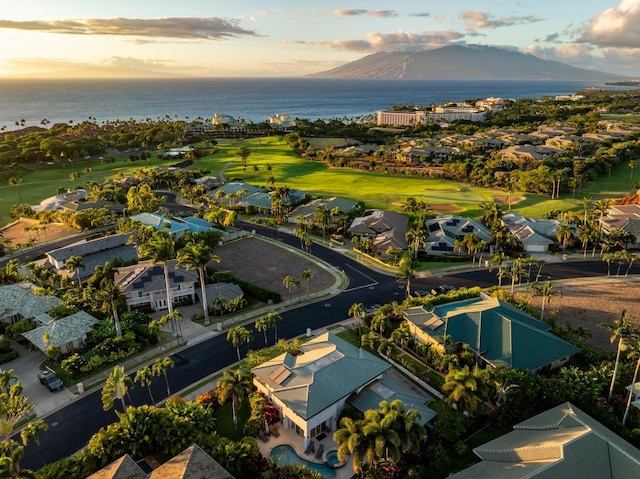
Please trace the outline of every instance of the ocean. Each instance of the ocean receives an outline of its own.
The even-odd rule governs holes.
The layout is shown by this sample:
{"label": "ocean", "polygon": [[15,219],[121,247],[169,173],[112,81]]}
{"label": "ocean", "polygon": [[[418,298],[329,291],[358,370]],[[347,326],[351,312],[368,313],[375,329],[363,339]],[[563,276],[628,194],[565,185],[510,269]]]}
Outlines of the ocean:
{"label": "ocean", "polygon": [[0,80],[0,129],[3,125],[8,132],[17,128],[15,123],[23,120],[26,126],[40,125],[46,119],[50,124],[62,122],[78,123],[91,118],[100,123],[117,120],[138,120],[165,118],[188,120],[211,117],[215,113],[225,113],[236,118],[259,123],[278,113],[311,120],[336,118],[356,119],[399,104],[425,105],[453,101],[491,97],[514,99],[526,97],[534,98],[575,93],[587,87],[616,89],[596,82],[562,81],[513,81],[361,79],[276,78],[217,78],[211,79],[104,80]]}

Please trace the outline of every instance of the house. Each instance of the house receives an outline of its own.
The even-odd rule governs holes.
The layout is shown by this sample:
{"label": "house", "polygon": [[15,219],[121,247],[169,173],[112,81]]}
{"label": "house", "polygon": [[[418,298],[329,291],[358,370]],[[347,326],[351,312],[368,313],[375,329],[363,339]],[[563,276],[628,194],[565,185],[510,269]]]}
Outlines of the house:
{"label": "house", "polygon": [[425,224],[429,235],[425,244],[425,251],[432,254],[441,254],[455,251],[455,240],[462,240],[467,234],[474,233],[482,240],[489,244],[492,238],[486,226],[481,222],[473,219],[461,217],[454,215],[439,215],[435,218],[426,220]]}
{"label": "house", "polygon": [[195,444],[147,474],[142,469],[128,454],[123,456],[90,476],[86,479],[235,479],[232,475],[200,447]]}
{"label": "house", "polygon": [[296,126],[296,120],[291,116],[287,114],[278,113],[268,118],[268,122],[271,127],[276,127],[282,129],[286,129],[291,128]]}
{"label": "house", "polygon": [[31,283],[23,283],[0,286],[0,321],[7,323],[15,323],[23,319],[28,319],[33,321],[36,316],[49,312],[54,307],[60,306],[63,303],[56,297],[39,296],[33,293],[35,286]]}
{"label": "house", "polygon": [[354,219],[347,231],[351,234],[372,240],[375,254],[380,255],[386,254],[387,249],[390,247],[402,249],[407,249],[407,244],[406,235],[409,229],[409,216],[386,210],[366,210],[363,215]]}
{"label": "house", "polygon": [[330,212],[337,208],[341,215],[346,217],[349,213],[353,211],[358,207],[358,202],[342,198],[334,197],[329,198],[318,198],[296,208],[289,213],[290,222],[297,224],[301,222],[301,220],[307,223],[312,223],[315,215],[315,211],[318,206],[324,207],[326,211]]}
{"label": "house", "polygon": [[453,479],[491,479],[495,478],[508,479],[578,478],[623,479],[640,477],[640,451],[569,402],[566,402],[515,425],[513,431],[472,450],[482,461],[450,476]]}
{"label": "house", "polygon": [[640,205],[634,204],[628,205],[616,205],[610,206],[608,214],[604,216],[600,219],[600,223],[604,232],[608,234],[611,230],[618,229],[633,234],[636,238],[635,244],[640,243]]}
{"label": "house", "polygon": [[[152,266],[149,260],[133,266],[120,268],[115,278],[116,283],[125,295],[128,309],[145,306],[149,306],[154,310],[167,309],[167,296],[163,265],[159,264]],[[182,267],[176,268],[177,261],[169,261],[168,268],[169,283],[171,290],[171,297],[174,303],[190,298],[195,302],[196,298],[195,286],[198,280],[198,273],[193,270],[187,270]]]}
{"label": "house", "polygon": [[222,298],[226,302],[232,301],[235,299],[244,295],[244,293],[239,285],[232,283],[215,283],[211,284],[207,284],[205,288],[207,300],[210,306],[215,306],[214,303],[216,298]]}
{"label": "house", "polygon": [[214,228],[213,224],[195,216],[183,217],[169,217],[154,213],[141,213],[136,215],[131,216],[131,219],[138,221],[147,226],[151,226],[160,231],[165,231],[178,240],[185,232],[197,233],[212,229],[218,231],[223,235],[227,233]]}
{"label": "house", "polygon": [[487,297],[469,299],[440,305],[430,309],[423,306],[409,308],[404,311],[404,317],[416,341],[420,341],[443,349],[442,343],[445,337],[450,337],[455,344],[467,344],[476,355],[479,362],[495,367],[506,367],[524,369],[534,374],[552,369],[563,365],[580,349],[550,333],[551,327],[507,303],[496,298]]}
{"label": "house", "polygon": [[[94,274],[96,265],[103,265],[106,261],[113,262],[116,258],[125,263],[137,260],[137,252],[135,246],[131,244],[127,244],[130,235],[126,234],[116,234],[92,240],[83,240],[68,246],[53,250],[46,253],[47,260],[44,265],[46,267],[52,267],[62,274],[71,274],[66,268],[65,262],[73,256],[82,256],[84,267],[79,270],[80,276],[82,278],[88,277]],[[73,275],[77,276],[78,272],[74,272]]]}
{"label": "house", "polygon": [[[29,341],[39,349],[45,353],[49,346],[59,347],[62,354],[67,354],[83,348],[88,335],[99,320],[84,311],[80,311],[69,316],[56,320],[52,318],[46,313],[36,316],[35,320],[43,325],[22,334],[22,336]],[[45,335],[49,338],[45,342]]]}
{"label": "house", "polygon": [[214,176],[205,175],[201,177],[193,179],[192,183],[196,185],[202,185],[208,191],[220,187],[220,181]]}
{"label": "house", "polygon": [[503,214],[502,220],[504,224],[514,236],[520,240],[526,252],[547,252],[550,245],[554,244],[557,233],[557,228],[563,224],[561,221],[552,219],[535,219],[526,217],[514,212],[508,212]]}
{"label": "house", "polygon": [[327,332],[301,345],[298,354],[284,353],[252,369],[254,384],[258,390],[266,395],[280,411],[284,429],[291,429],[304,438],[305,447],[312,438],[324,431],[331,431],[337,428],[339,416],[347,401],[355,393],[359,393],[376,380],[380,380],[391,367],[387,362],[345,341],[332,333]]}

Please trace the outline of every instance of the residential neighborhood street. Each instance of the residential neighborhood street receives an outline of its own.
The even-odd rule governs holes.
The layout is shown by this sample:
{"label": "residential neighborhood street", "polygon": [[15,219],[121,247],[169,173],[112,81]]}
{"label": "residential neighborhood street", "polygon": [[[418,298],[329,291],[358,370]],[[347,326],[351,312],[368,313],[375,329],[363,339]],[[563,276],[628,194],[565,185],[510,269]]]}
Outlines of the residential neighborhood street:
{"label": "residential neighborhood street", "polygon": [[[289,339],[306,334],[309,329],[315,334],[328,326],[348,319],[348,310],[352,304],[358,302],[370,307],[404,299],[404,285],[398,283],[394,276],[374,271],[338,251],[314,243],[313,255],[346,275],[349,281],[344,290],[339,290],[336,284],[307,304],[279,310],[282,320],[278,327],[278,337]],[[39,469],[43,462],[49,463],[72,454],[84,446],[93,433],[117,419],[114,410],[103,412],[99,387],[79,395],[67,390],[51,393],[37,382],[34,369],[33,380],[42,389],[30,399],[40,403],[39,415],[50,413],[44,418],[50,429],[40,436],[40,446],[33,443],[26,447],[22,463],[24,467]],[[237,362],[236,350],[226,339],[226,333],[202,328],[185,320],[186,346],[172,353],[175,367],[167,370],[171,392],[175,393]],[[496,274],[482,267],[462,272],[425,275],[412,281],[412,289],[430,289],[440,284],[488,287],[497,283]],[[607,269],[603,261],[567,261],[547,264],[543,269],[544,279],[580,278],[606,275]],[[265,234],[274,240],[299,248],[299,239],[290,234],[250,225],[257,234]],[[136,405],[150,402],[146,388],[136,387],[131,392],[132,403]],[[164,381],[156,380],[152,387],[154,398],[158,401],[168,397]],[[247,346],[251,349],[264,347],[263,335],[254,332],[255,339]],[[253,327],[253,322],[261,315],[260,310],[253,315],[245,315],[246,327]],[[630,274],[640,274],[640,266],[634,265]],[[24,356],[30,358],[41,353],[34,352]]]}

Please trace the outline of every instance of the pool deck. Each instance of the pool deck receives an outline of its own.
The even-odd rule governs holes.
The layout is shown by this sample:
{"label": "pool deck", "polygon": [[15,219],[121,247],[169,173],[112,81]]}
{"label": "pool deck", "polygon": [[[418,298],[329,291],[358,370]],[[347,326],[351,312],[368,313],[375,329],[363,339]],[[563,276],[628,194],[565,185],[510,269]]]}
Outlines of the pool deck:
{"label": "pool deck", "polygon": [[[337,450],[337,445],[333,440],[333,431],[325,431],[325,437],[319,441],[313,438],[317,450],[320,444],[324,445],[324,452],[322,460],[316,459],[315,452],[307,454],[304,451],[304,439],[292,429],[283,429],[279,423],[277,431],[278,436],[271,434],[266,442],[258,438],[256,439],[261,453],[264,457],[269,458],[271,449],[279,445],[288,444],[294,448],[299,457],[308,461],[323,464],[327,452],[333,450]],[[351,456],[348,461],[341,467],[334,469],[336,473],[337,479],[350,479],[354,474]]]}

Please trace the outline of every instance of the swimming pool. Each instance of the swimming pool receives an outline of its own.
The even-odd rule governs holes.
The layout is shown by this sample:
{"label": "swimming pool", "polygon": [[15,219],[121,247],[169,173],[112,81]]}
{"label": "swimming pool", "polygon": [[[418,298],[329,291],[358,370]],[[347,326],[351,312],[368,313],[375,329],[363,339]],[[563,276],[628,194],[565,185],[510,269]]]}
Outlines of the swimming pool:
{"label": "swimming pool", "polygon": [[344,465],[344,462],[340,461],[338,458],[338,451],[336,450],[331,450],[326,453],[325,460],[326,463],[329,467],[338,468]]}
{"label": "swimming pool", "polygon": [[270,453],[270,460],[280,465],[290,465],[299,464],[307,466],[309,468],[318,472],[324,477],[328,479],[333,479],[337,477],[336,473],[334,469],[324,464],[320,464],[305,460],[298,455],[293,447],[289,445],[280,445],[273,448]]}

